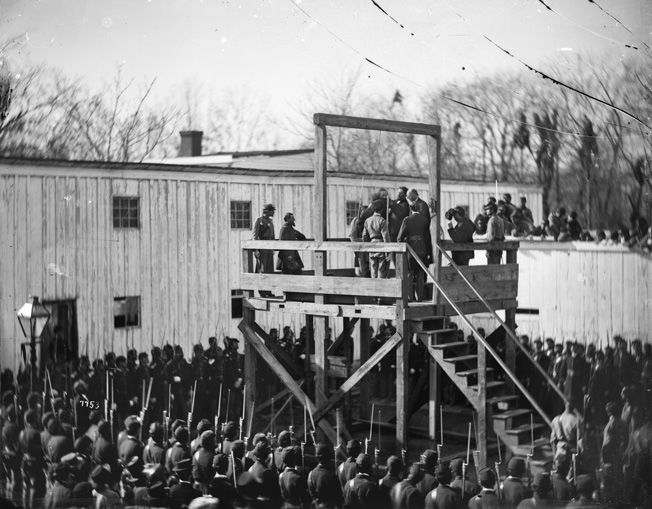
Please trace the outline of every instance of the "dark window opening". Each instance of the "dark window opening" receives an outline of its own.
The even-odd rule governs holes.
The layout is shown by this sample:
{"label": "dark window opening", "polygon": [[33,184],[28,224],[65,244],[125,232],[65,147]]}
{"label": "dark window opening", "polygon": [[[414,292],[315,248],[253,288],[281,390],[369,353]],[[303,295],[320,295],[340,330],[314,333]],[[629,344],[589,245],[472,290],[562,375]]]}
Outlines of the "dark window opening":
{"label": "dark window opening", "polygon": [[243,308],[244,296],[242,290],[231,290],[231,318],[243,318]]}
{"label": "dark window opening", "polygon": [[114,299],[114,328],[136,327],[140,326],[140,297],[121,297]]}

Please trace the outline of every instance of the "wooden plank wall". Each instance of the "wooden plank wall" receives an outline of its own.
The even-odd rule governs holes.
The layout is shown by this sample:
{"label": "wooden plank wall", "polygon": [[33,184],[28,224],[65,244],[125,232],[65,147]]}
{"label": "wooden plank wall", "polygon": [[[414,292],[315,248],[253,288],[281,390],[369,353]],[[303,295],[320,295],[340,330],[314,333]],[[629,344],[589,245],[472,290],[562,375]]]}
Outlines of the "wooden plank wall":
{"label": "wooden plank wall", "polygon": [[[251,201],[254,220],[267,202],[277,204],[275,223],[278,236],[285,212],[294,211],[298,229],[311,238],[312,178],[281,178],[187,173],[176,171],[123,171],[102,169],[1,163],[0,168],[0,278],[0,354],[2,365],[17,368],[23,336],[14,313],[32,294],[44,300],[76,299],[80,353],[94,358],[110,350],[124,354],[127,348],[146,350],[166,342],[180,344],[189,357],[192,345],[201,340],[205,347],[209,336],[240,336],[237,326],[239,319],[231,319],[231,289],[238,289],[241,260],[240,240],[251,238],[251,231],[230,229],[230,200]],[[396,181],[373,180],[353,181],[349,178],[334,177],[329,180],[329,237],[347,238],[345,201],[359,201],[362,195],[367,204],[373,192],[383,185],[395,196]],[[112,202],[113,195],[140,197],[140,229],[113,229]],[[141,296],[141,326],[113,330],[113,298],[126,296]],[[445,183],[442,210],[460,203],[480,207],[494,188],[490,184],[470,184],[464,192],[454,184],[447,195]],[[265,329],[290,325],[297,335],[304,321],[301,315],[261,313],[256,318]],[[330,257],[330,267],[352,267],[353,263],[344,252]],[[427,183],[406,182],[407,187],[416,187],[427,201]],[[306,269],[313,268],[308,252],[303,254]],[[333,323],[333,337],[338,337],[340,323]]]}
{"label": "wooden plank wall", "polygon": [[539,309],[539,321],[529,320],[527,326],[524,319],[518,332],[522,334],[529,333],[532,337],[551,336],[557,339],[573,339],[606,345],[608,339],[619,333],[627,339],[639,338],[646,342],[652,342],[652,254],[618,247],[604,247],[583,243],[552,243],[522,242],[518,255],[520,273],[518,299],[520,308]]}

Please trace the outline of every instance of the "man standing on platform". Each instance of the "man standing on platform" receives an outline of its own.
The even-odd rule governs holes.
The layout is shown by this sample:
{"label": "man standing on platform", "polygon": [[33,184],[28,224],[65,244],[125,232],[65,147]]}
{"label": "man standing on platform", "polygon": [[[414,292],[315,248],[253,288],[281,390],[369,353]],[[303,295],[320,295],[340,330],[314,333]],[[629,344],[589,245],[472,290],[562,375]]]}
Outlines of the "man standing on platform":
{"label": "man standing on platform", "polygon": [[[274,225],[272,221],[275,211],[275,206],[270,203],[264,206],[263,211],[263,215],[257,219],[254,225],[252,237],[255,240],[274,240],[275,236]],[[274,269],[273,250],[255,250],[253,255],[257,258],[256,267],[256,273],[273,273]],[[260,291],[261,296],[266,297],[271,296],[271,292],[267,291]]]}
{"label": "man standing on platform", "polygon": [[[485,214],[488,218],[486,235],[482,238],[488,242],[503,242],[505,239],[505,233],[503,221],[497,216],[497,206],[493,203],[487,203],[483,209]],[[502,253],[502,249],[492,249],[486,251],[487,260],[489,265],[494,264],[500,264]]]}
{"label": "man standing on platform", "polygon": [[[297,250],[279,250],[278,257],[277,268],[284,274],[300,274],[304,266]],[[306,240],[305,235],[295,229],[295,218],[292,212],[288,212],[284,217],[285,222],[280,231],[279,239],[289,241],[299,241]]]}
{"label": "man standing on platform", "polygon": [[429,205],[424,200],[419,197],[419,192],[415,189],[410,189],[408,193],[407,198],[410,203],[415,203],[417,208],[418,213],[422,215],[426,219],[427,219],[429,223],[431,218]]}
{"label": "man standing on platform", "polygon": [[406,196],[408,191],[407,187],[400,187],[398,190],[396,201],[391,201],[389,207],[390,207],[389,228],[390,238],[393,243],[397,241],[398,234],[404,219],[410,215],[410,206]]}
{"label": "man standing on platform", "polygon": [[[381,215],[384,206],[382,201],[378,200],[372,204],[374,214],[366,220],[364,224],[363,241],[375,243],[390,242],[389,232],[387,222]],[[371,268],[371,278],[387,278],[389,266],[388,257],[387,253],[381,252],[370,254]]]}
{"label": "man standing on platform", "polygon": [[[449,221],[448,226],[448,232],[452,241],[456,243],[472,243],[475,230],[475,225],[466,217],[464,208],[457,206],[447,212],[445,216]],[[452,254],[453,261],[458,265],[468,265],[470,260],[474,257],[474,251],[454,251]],[[454,220],[455,224],[451,221]]]}
{"label": "man standing on platform", "polygon": [[[432,259],[432,241],[430,231],[430,219],[426,220],[419,212],[419,207],[415,201],[410,204],[411,215],[405,218],[402,224],[397,238],[399,242],[406,242],[415,252],[421,261],[428,267]],[[412,278],[412,290],[415,300],[421,301],[424,297],[425,273],[410,256],[408,259],[408,270]]]}

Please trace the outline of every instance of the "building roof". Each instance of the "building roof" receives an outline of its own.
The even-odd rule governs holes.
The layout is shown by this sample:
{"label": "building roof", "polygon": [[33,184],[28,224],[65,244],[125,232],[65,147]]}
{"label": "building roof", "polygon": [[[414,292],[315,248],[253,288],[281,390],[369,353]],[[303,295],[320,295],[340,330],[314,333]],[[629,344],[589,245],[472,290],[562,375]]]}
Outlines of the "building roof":
{"label": "building roof", "polygon": [[[0,165],[51,167],[66,168],[75,168],[87,170],[102,170],[111,172],[134,171],[144,171],[216,175],[305,178],[312,178],[314,174],[314,152],[311,148],[306,150],[233,153],[230,162],[224,156],[229,154],[217,154],[189,158],[171,158],[164,161],[147,160],[142,162],[116,162],[46,159],[10,158],[0,158]],[[328,171],[329,176],[359,180],[363,178],[375,179],[407,185],[410,183],[427,182],[427,177],[419,175],[385,174],[366,172],[342,172]],[[453,184],[473,183],[493,186],[493,182],[478,180],[442,178],[442,182]],[[510,183],[521,188],[541,188],[538,184]],[[186,163],[190,158],[193,164]]]}

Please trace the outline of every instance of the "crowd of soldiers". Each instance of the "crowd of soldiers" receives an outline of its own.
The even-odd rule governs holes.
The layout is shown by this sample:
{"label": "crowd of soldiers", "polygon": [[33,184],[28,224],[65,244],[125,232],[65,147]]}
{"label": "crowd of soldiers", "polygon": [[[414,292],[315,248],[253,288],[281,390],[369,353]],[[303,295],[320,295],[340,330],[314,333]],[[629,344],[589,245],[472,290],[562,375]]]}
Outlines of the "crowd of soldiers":
{"label": "crowd of soldiers", "polygon": [[[615,337],[614,348],[597,349],[592,345],[535,341],[532,347],[524,336],[521,344],[559,386],[567,401],[564,411],[557,407],[546,380],[517,355],[517,373],[538,401],[545,402],[554,418],[551,438],[555,459],[548,469],[533,476],[522,458],[511,458],[504,473],[498,468],[478,469],[473,476],[463,458],[444,461],[435,450],[424,450],[419,461],[410,463],[405,456],[389,456],[385,464],[357,440],[337,445],[317,443],[313,432],[300,434],[291,425],[274,435],[274,427],[247,438],[242,418],[243,384],[236,339],[225,338],[223,350],[212,337],[206,350],[196,344],[191,360],[186,360],[180,347],[153,348],[150,355],[130,350],[126,357],[110,353],[91,364],[87,358],[54,363],[36,378],[27,371],[14,380],[7,370],[2,377],[2,506],[47,507],[160,507],[383,508],[534,507],[541,505],[579,507],[599,503],[615,507],[630,504],[652,506],[652,422],[650,415],[652,376],[652,347]],[[281,338],[271,335],[288,353],[300,354],[300,343],[287,328]],[[380,396],[391,396],[391,365],[376,374]],[[373,339],[380,343],[393,329],[387,325]]]}

